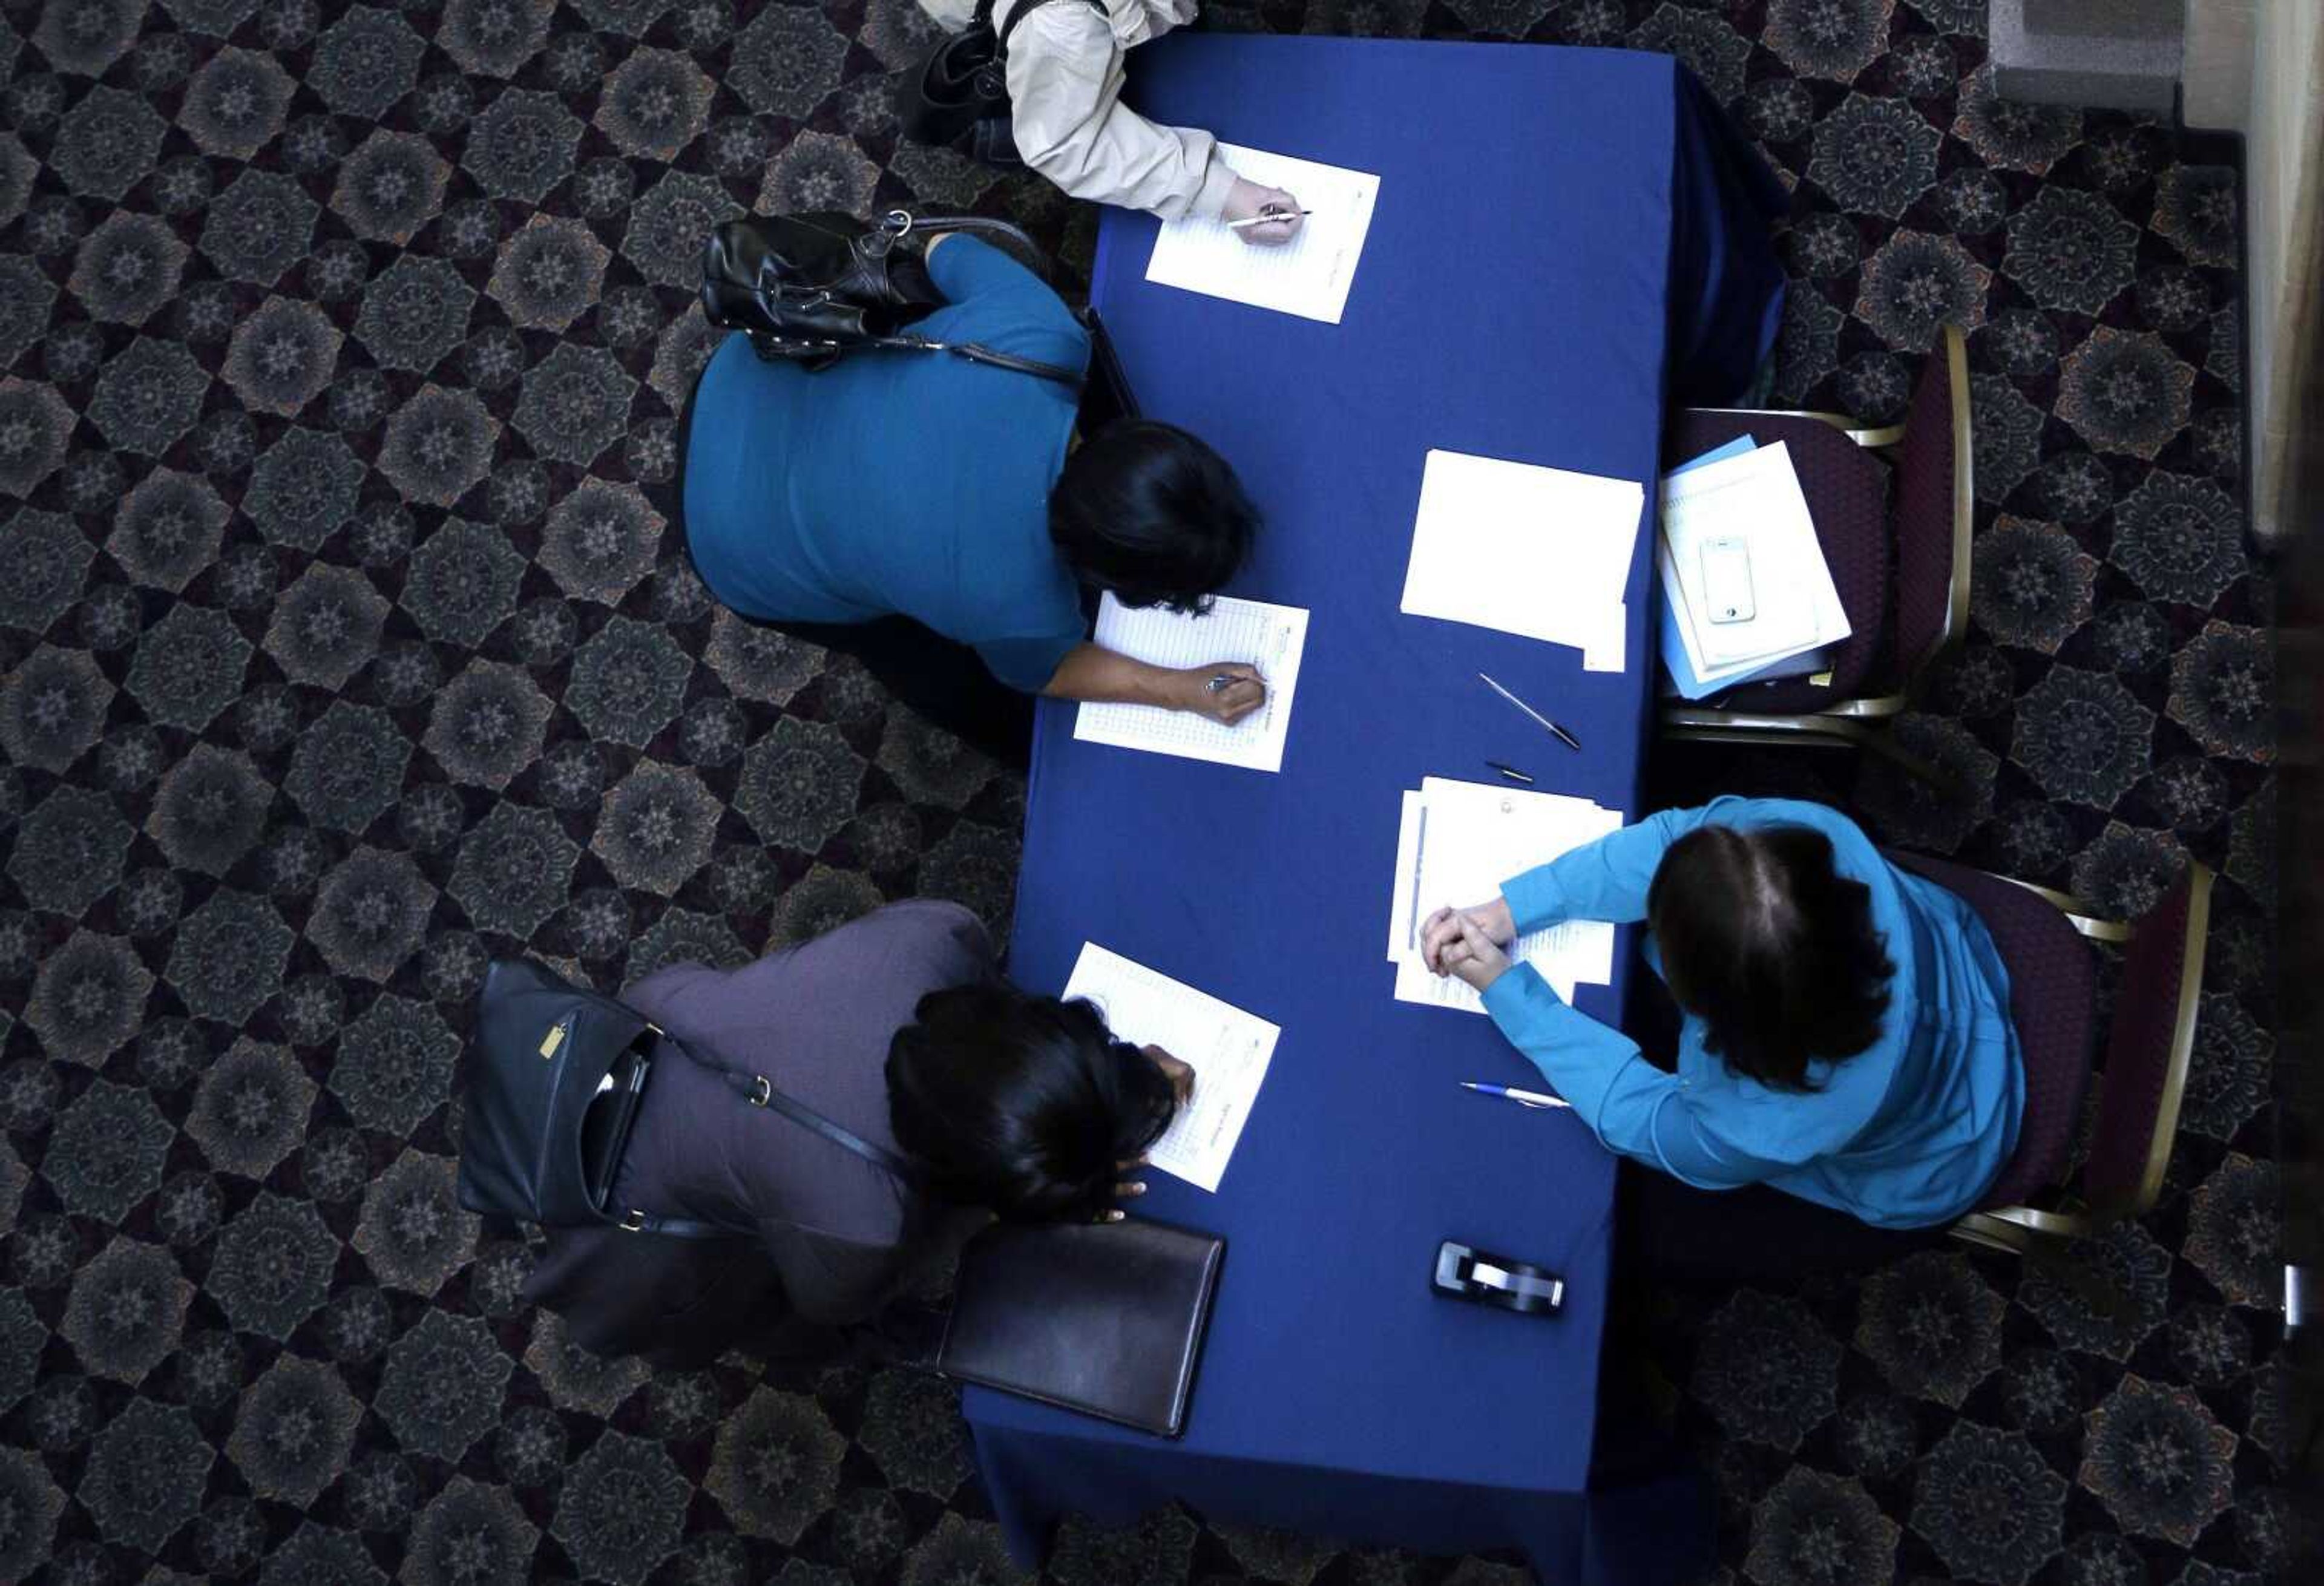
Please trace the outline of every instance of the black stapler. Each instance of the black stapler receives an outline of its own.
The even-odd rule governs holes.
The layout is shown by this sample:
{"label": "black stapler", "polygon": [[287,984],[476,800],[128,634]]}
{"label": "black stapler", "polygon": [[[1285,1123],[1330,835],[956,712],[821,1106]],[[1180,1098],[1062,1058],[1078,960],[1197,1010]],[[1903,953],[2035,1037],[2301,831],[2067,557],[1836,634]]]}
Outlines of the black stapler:
{"label": "black stapler", "polygon": [[1433,1290],[1444,1296],[1527,1314],[1554,1314],[1562,1307],[1564,1287],[1563,1278],[1540,1268],[1447,1240],[1438,1249],[1432,1280]]}

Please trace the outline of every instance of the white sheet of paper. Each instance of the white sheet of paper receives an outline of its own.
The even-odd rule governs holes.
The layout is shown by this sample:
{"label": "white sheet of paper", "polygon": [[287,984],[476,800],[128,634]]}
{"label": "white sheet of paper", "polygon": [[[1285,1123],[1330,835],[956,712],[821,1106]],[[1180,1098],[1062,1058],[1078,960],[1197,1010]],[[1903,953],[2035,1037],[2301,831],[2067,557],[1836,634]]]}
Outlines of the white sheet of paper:
{"label": "white sheet of paper", "polygon": [[1214,1194],[1259,1092],[1279,1034],[1278,1027],[1093,943],[1085,943],[1063,994],[1066,999],[1087,998],[1102,1010],[1114,1035],[1122,1040],[1160,1046],[1196,1071],[1193,1096],[1148,1153],[1150,1165]]}
{"label": "white sheet of paper", "polygon": [[[1455,976],[1432,973],[1416,954],[1395,961],[1394,1000],[1481,1015],[1487,1014],[1480,993]],[[1579,982],[1570,968],[1554,952],[1526,951],[1526,945],[1534,938],[1521,938],[1511,956],[1514,963],[1531,963],[1560,997],[1570,1004]]]}
{"label": "white sheet of paper", "polygon": [[1439,907],[1471,904],[1496,895],[1503,881],[1619,828],[1623,816],[1582,798],[1447,779],[1426,778],[1421,788],[1425,814],[1417,912],[1423,917]]}
{"label": "white sheet of paper", "polygon": [[1416,790],[1406,790],[1401,797],[1397,850],[1385,955],[1392,962],[1412,954],[1417,931],[1416,897],[1419,884],[1420,828],[1423,808],[1422,795]]}
{"label": "white sheet of paper", "polygon": [[1184,218],[1160,226],[1145,279],[1151,281],[1326,323],[1340,324],[1378,197],[1379,176],[1220,142],[1216,155],[1253,183],[1289,191],[1309,213],[1290,242],[1277,247],[1248,244],[1222,219]]}
{"label": "white sheet of paper", "polygon": [[[1396,1000],[1482,1014],[1481,997],[1455,978],[1430,973],[1419,955],[1418,925],[1438,908],[1471,905],[1494,896],[1504,880],[1619,828],[1623,816],[1583,798],[1428,778],[1420,792],[1404,794],[1386,957],[1397,965]],[[1613,926],[1601,921],[1566,921],[1519,937],[1509,948],[1512,961],[1530,964],[1569,1002],[1578,983],[1609,983],[1612,969]]]}
{"label": "white sheet of paper", "polygon": [[[1834,642],[1850,632],[1785,444],[1780,442],[1669,475],[1660,483],[1661,531],[1656,570],[1675,613],[1688,662],[1701,681],[1712,682],[1757,669],[1775,659]],[[1754,616],[1748,622],[1721,624],[1702,621],[1701,547],[1710,538],[1741,537],[1749,543]]]}
{"label": "white sheet of paper", "polygon": [[1597,636],[1582,645],[1584,671],[1618,673],[1626,669],[1628,619],[1627,604],[1617,604],[1604,611],[1602,625]]}
{"label": "white sheet of paper", "polygon": [[1644,503],[1644,485],[1634,482],[1438,449],[1428,452],[1400,609],[1406,613],[1478,625],[1582,649],[1605,669],[1618,669],[1622,656],[1622,606]]}
{"label": "white sheet of paper", "polygon": [[1076,740],[1273,772],[1280,771],[1310,613],[1304,609],[1221,595],[1209,614],[1197,617],[1151,608],[1131,610],[1108,594],[1102,598],[1093,635],[1094,643],[1155,665],[1178,669],[1235,660],[1254,666],[1268,684],[1265,704],[1231,727],[1194,713],[1139,705],[1082,703],[1075,713]]}

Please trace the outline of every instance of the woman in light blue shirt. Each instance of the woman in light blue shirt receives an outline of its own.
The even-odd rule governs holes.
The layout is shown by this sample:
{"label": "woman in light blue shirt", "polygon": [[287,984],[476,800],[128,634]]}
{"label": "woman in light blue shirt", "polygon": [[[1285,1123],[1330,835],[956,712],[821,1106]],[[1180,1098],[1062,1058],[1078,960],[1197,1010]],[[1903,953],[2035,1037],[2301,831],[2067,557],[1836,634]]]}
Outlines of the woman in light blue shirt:
{"label": "woman in light blue shirt", "polygon": [[[1765,1185],[1885,1229],[1932,1229],[1976,1206],[2015,1146],[2024,1091],[2020,1045],[2008,1012],[2008,977],[1984,925],[1953,893],[1888,864],[1856,824],[1831,808],[1804,802],[1722,798],[1700,809],[1665,811],[1505,882],[1499,899],[1431,917],[1424,942],[1429,966],[1478,986],[1497,1025],[1611,1149],[1702,1191]],[[1530,966],[1511,964],[1500,948],[1516,936],[1568,918],[1648,923],[1646,954],[1683,1013],[1674,1073],[1647,1062],[1634,1040],[1570,1009]]]}

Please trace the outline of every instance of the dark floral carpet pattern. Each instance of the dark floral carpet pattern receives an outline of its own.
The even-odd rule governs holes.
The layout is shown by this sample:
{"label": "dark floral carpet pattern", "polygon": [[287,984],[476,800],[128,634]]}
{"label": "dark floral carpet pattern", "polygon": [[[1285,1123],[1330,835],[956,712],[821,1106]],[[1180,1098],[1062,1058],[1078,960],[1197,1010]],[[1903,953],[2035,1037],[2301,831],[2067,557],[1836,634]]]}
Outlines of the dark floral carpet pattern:
{"label": "dark floral carpet pattern", "polygon": [[[862,672],[721,613],[687,569],[660,509],[679,397],[715,340],[687,292],[697,237],[729,210],[906,202],[1011,212],[1085,263],[1093,217],[1042,186],[895,143],[885,78],[933,36],[910,0],[6,0],[0,14],[0,1581],[282,1583],[1013,1581],[945,1388],[900,1373],[771,1374],[744,1354],[684,1376],[586,1357],[517,1298],[529,1253],[456,1207],[452,1065],[487,957],[522,947],[606,986],[687,957],[729,964],[906,895],[956,897],[997,921],[1009,910],[1022,785],[886,702]],[[1997,103],[1976,0],[1288,0],[1212,6],[1209,26],[1631,44],[1685,57],[1795,189],[1777,401],[1894,418],[1941,321],[1970,330],[1980,494],[1971,640],[1906,736],[1978,789],[1966,804],[1812,754],[1720,770],[1852,801],[1887,836],[2141,911],[2191,853],[2223,871],[2184,1134],[2161,1208],[2081,1258],[2114,1305],[2002,1260],[1931,1253],[1853,1283],[1669,1296],[1635,1331],[1723,1501],[1722,1580],[1771,1586],[2231,1586],[2283,1560],[2285,1379],[2273,1360],[2267,886],[2272,853],[2266,569],[2242,527],[2236,171],[2153,123]],[[1427,1561],[1168,1515],[1124,1535],[1068,1526],[1051,1565],[1061,1582],[1514,1583],[1508,1561]]]}

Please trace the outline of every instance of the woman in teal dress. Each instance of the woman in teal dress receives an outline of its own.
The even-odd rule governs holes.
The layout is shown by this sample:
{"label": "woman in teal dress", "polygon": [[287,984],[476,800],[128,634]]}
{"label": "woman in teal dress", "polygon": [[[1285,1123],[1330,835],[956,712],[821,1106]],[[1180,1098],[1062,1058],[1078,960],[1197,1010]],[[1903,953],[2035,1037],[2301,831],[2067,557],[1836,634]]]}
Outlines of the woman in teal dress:
{"label": "woman in teal dress", "polygon": [[[1698,1192],[1764,1185],[1884,1230],[1937,1229],[1977,1205],[2015,1146],[2024,1085],[2006,970],[1982,921],[1952,892],[1890,865],[1852,820],[1815,803],[1721,798],[1699,809],[1665,811],[1508,881],[1493,901],[1431,917],[1423,943],[1429,966],[1477,986],[1494,1021],[1610,1149]],[[1568,919],[1647,923],[1646,955],[1683,1013],[1674,1066],[1657,1067],[1630,1037],[1575,1011],[1528,965],[1511,964],[1501,948],[1516,936]]]}

